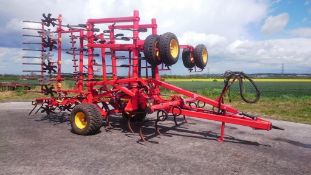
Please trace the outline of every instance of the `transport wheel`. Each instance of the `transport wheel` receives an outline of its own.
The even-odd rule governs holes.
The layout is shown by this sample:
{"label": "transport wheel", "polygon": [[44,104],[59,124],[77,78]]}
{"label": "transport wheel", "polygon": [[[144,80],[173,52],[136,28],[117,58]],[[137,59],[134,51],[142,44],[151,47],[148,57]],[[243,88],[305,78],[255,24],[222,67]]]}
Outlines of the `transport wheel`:
{"label": "transport wheel", "polygon": [[196,46],[194,50],[194,57],[195,65],[203,70],[206,65],[208,60],[208,53],[206,47],[202,44],[200,44]]}
{"label": "transport wheel", "polygon": [[123,112],[122,113],[122,117],[125,119],[131,118],[131,121],[137,122],[141,122],[145,120],[147,113],[145,111],[141,110],[137,112],[140,112],[135,114],[130,114]]}
{"label": "transport wheel", "polygon": [[179,51],[180,51],[179,47],[179,43],[176,36],[172,33],[168,32],[166,33],[165,33],[159,37],[159,41],[160,57],[164,64],[168,66],[170,66],[174,64],[178,61],[179,55]]}
{"label": "transport wheel", "polygon": [[189,69],[194,67],[195,66],[195,62],[193,57],[193,53],[191,52],[190,51],[188,48],[184,48],[186,49],[183,49],[182,56],[182,60],[185,67]]}
{"label": "transport wheel", "polygon": [[72,129],[73,132],[80,135],[89,135],[96,134],[100,129],[102,125],[102,117],[100,112],[97,106],[93,104],[83,103],[74,107],[74,108],[71,113],[70,118],[71,125]]}
{"label": "transport wheel", "polygon": [[144,52],[145,58],[148,63],[153,66],[156,66],[162,63],[162,61],[160,57],[159,50],[159,36],[157,35],[150,35],[145,39],[144,44]]}

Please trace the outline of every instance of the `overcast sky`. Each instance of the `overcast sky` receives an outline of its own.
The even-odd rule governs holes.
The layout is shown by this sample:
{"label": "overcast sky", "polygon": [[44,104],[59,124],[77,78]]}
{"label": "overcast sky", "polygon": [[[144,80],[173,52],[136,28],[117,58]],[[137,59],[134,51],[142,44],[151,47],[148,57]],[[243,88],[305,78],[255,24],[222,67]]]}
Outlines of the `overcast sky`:
{"label": "overcast sky", "polygon": [[[41,20],[41,13],[52,13],[55,18],[60,12],[63,16],[64,23],[74,24],[83,23],[89,18],[128,16],[132,15],[134,9],[139,10],[142,23],[150,22],[151,18],[157,18],[159,34],[170,31],[177,35],[180,43],[194,45],[202,43],[207,46],[209,53],[208,69],[203,72],[222,73],[227,70],[233,70],[244,71],[248,73],[267,72],[280,73],[283,63],[285,68],[285,73],[311,73],[311,0],[305,0],[155,0],[151,1],[145,0],[21,0],[0,0],[0,73],[12,73],[19,74],[23,68],[21,56],[26,53],[21,51],[21,43],[26,40],[22,36],[22,20]],[[174,65],[169,73],[174,74],[188,74],[187,69],[182,66],[181,58],[178,64]],[[69,66],[71,59],[66,55],[64,65]]]}

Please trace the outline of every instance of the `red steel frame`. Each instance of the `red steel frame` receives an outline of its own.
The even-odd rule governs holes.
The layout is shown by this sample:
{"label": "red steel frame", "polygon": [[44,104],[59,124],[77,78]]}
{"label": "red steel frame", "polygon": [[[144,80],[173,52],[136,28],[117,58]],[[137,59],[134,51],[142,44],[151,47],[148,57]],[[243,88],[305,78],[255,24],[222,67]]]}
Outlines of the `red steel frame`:
{"label": "red steel frame", "polygon": [[[153,35],[157,35],[157,24],[156,19],[152,19],[150,24],[140,24],[139,11],[134,11],[133,16],[126,17],[112,18],[88,19],[86,25],[86,29],[76,28],[70,28],[65,30],[62,24],[62,15],[57,18],[58,23],[57,28],[58,57],[57,58],[57,92],[65,94],[65,97],[47,98],[37,98],[35,103],[40,103],[44,102],[51,106],[62,106],[81,103],[91,103],[96,104],[104,102],[110,105],[114,108],[109,111],[109,114],[114,113],[122,113],[120,112],[132,113],[138,110],[142,109],[150,113],[161,110],[174,115],[182,115],[221,122],[221,131],[219,141],[224,141],[224,133],[225,123],[247,126],[255,129],[266,130],[271,130],[272,126],[271,122],[262,119],[258,117],[253,119],[245,116],[236,109],[228,105],[221,104],[217,101],[180,88],[164,82],[160,80],[159,66],[154,67],[148,66],[144,67],[146,71],[151,70],[153,77],[142,77],[139,72],[144,68],[139,63],[141,58],[138,54],[143,51],[144,41],[139,36],[139,28],[144,28],[151,29]],[[60,86],[63,80],[61,71],[62,59],[62,35],[66,33],[72,34],[77,32],[79,40],[79,54],[78,77],[75,89],[64,89]],[[118,69],[116,53],[120,51],[127,51],[129,54],[128,77],[122,78],[118,76]],[[94,73],[94,49],[100,49],[101,59],[102,76],[101,80],[96,80]],[[130,30],[132,31],[132,43],[117,43],[115,36],[115,30]],[[95,25],[104,24],[108,25],[109,34],[109,38],[105,38],[105,34],[97,34],[94,31]],[[168,99],[161,98],[160,87],[175,92],[181,95],[173,95]],[[122,98],[127,100],[126,106],[122,108],[112,99],[116,98],[117,94],[122,94]],[[111,54],[111,69],[112,67],[111,78],[107,70],[107,60],[106,53],[107,49]],[[198,101],[208,105],[209,109],[201,107],[191,107],[187,104]],[[108,118],[108,112],[98,106],[101,111],[103,118]],[[84,65],[83,58],[84,54],[88,55],[87,65]],[[193,47],[188,45],[180,45],[180,48],[188,48],[193,51]],[[105,42],[101,43],[95,42],[96,37]],[[87,53],[82,52],[85,44],[87,47]],[[84,66],[87,66],[87,72],[84,72]],[[88,42],[84,43],[84,39]],[[218,111],[213,110],[214,108]]]}

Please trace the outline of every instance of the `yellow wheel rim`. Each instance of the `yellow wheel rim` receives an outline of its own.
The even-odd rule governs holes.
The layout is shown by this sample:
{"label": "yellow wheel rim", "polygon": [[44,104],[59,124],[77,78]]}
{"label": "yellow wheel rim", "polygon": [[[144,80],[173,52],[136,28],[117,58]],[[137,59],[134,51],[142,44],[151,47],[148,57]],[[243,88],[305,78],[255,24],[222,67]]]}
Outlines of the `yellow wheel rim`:
{"label": "yellow wheel rim", "polygon": [[193,63],[194,63],[194,58],[192,53],[190,53],[190,62]]}
{"label": "yellow wheel rim", "polygon": [[207,62],[208,58],[208,53],[206,49],[203,49],[202,53],[202,57],[204,64]]}
{"label": "yellow wheel rim", "polygon": [[172,39],[170,42],[170,51],[171,55],[175,60],[177,57],[179,52],[179,48],[178,43],[176,39]]}
{"label": "yellow wheel rim", "polygon": [[75,121],[74,119],[75,124],[79,129],[83,129],[85,128],[87,124],[87,120],[86,115],[82,112],[77,112],[75,116]]}
{"label": "yellow wheel rim", "polygon": [[155,54],[157,59],[159,60],[160,59],[160,55],[159,50],[158,42],[156,42],[155,41],[154,46],[156,49],[156,50]]}

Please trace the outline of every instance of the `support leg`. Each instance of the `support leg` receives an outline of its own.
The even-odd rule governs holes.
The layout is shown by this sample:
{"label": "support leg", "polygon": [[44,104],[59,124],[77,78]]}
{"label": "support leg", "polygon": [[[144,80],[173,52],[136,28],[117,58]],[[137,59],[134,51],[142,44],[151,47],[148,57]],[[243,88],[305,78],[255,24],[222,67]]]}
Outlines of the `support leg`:
{"label": "support leg", "polygon": [[221,131],[220,136],[217,140],[219,141],[217,142],[223,142],[224,140],[224,132],[225,126],[225,122],[222,122],[221,127]]}

